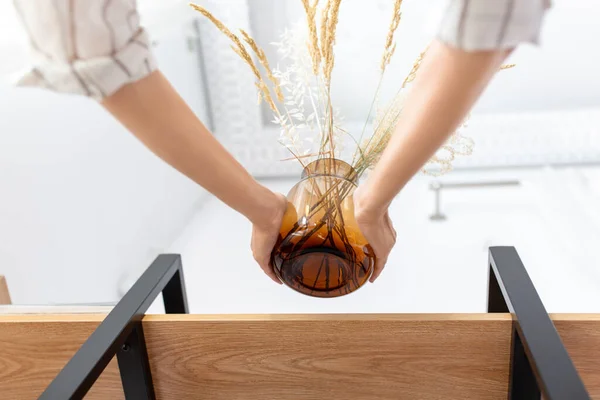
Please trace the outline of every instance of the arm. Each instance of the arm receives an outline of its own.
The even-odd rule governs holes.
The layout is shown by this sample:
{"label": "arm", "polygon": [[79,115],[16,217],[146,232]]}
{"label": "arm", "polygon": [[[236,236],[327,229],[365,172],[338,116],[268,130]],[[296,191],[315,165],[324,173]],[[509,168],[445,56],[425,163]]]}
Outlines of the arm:
{"label": "arm", "polygon": [[277,196],[254,180],[250,175],[225,149],[206,128],[172,87],[160,71],[156,71],[139,81],[125,86],[114,94],[104,99],[101,104],[147,147],[165,161],[256,224],[264,223],[280,203]]}
{"label": "arm", "polygon": [[380,160],[366,182],[358,188],[354,196],[356,218],[360,228],[377,256],[377,261],[371,281],[375,280],[383,270],[389,254],[395,243],[396,235],[387,211],[392,200],[406,184],[423,166],[456,129],[485,89],[502,62],[517,45],[523,42],[537,43],[542,21],[546,10],[550,5],[548,0],[503,0],[487,1],[449,0],[436,40],[428,50],[407,99],[394,134]]}
{"label": "arm", "polygon": [[126,85],[110,96],[102,100],[101,104],[147,147],[166,162],[210,192],[232,208],[247,217],[253,225],[253,237],[252,246],[255,257],[261,267],[275,282],[280,283],[269,265],[269,256],[277,237],[287,202],[283,196],[272,192],[257,182],[226,150],[206,128],[172,87],[160,71],[155,71],[146,77],[136,82]]}
{"label": "arm", "polygon": [[383,214],[397,194],[422,167],[457,128],[509,53],[503,50],[494,51],[466,52],[437,42],[432,45],[425,58],[407,100],[400,119],[391,140],[377,165],[359,193],[357,201],[360,213]]}
{"label": "arm", "polygon": [[155,154],[249,219],[253,223],[252,251],[261,268],[275,281],[280,283],[269,265],[270,254],[278,236],[281,222],[287,203],[284,197],[273,193],[261,185],[227,152],[198,119],[157,68],[147,32],[141,25],[135,2],[128,0],[98,1],[74,0],[62,8],[53,3],[30,0],[15,0],[14,4],[30,41],[31,49],[36,56],[37,63],[20,81],[20,85],[44,87],[54,91],[94,98]]}
{"label": "arm", "polygon": [[389,254],[395,244],[396,234],[387,211],[393,199],[406,184],[422,167],[457,128],[487,85],[509,52],[502,50],[469,53],[435,41],[431,46],[424,59],[402,112],[402,116],[388,145],[381,158],[366,182],[359,187],[354,196],[356,219],[362,232],[370,243],[377,257],[377,263],[371,281],[375,281],[384,268]]}

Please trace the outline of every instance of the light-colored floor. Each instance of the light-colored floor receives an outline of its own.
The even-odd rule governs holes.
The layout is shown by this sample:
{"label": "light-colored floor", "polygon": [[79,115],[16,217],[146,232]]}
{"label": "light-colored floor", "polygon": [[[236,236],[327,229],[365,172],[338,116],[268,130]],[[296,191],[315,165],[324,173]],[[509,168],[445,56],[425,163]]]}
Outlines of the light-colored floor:
{"label": "light-colored floor", "polygon": [[[433,211],[433,193],[427,188],[432,179],[422,178],[414,180],[395,201],[390,211],[398,232],[397,244],[380,279],[347,296],[333,299],[317,299],[300,295],[285,287],[273,284],[253,262],[249,246],[251,224],[215,199],[208,199],[169,251],[182,254],[190,310],[194,313],[357,313],[420,312],[485,312],[487,273],[487,247],[493,245],[515,245],[549,312],[600,312],[600,261],[597,257],[600,240],[600,173],[597,169],[533,170],[468,173],[453,173],[441,181],[479,182],[515,179],[520,181],[520,186],[453,190],[442,194],[442,211],[448,218],[444,221],[430,221],[429,216]],[[265,182],[271,189],[286,193],[296,180],[275,180]],[[161,306],[155,302],[150,312],[160,312]]]}

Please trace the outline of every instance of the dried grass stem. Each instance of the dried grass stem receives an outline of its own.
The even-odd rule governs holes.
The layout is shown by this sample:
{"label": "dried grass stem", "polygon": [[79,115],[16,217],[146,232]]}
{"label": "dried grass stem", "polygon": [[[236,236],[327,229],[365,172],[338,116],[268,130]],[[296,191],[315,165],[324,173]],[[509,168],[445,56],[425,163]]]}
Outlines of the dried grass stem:
{"label": "dried grass stem", "polygon": [[401,18],[402,13],[401,11],[401,7],[403,0],[396,0],[394,6],[393,15],[391,23],[389,28],[383,55],[380,67],[382,72],[385,71],[386,66],[389,64],[392,57],[394,53],[396,46],[394,39],[395,33],[399,25]]}

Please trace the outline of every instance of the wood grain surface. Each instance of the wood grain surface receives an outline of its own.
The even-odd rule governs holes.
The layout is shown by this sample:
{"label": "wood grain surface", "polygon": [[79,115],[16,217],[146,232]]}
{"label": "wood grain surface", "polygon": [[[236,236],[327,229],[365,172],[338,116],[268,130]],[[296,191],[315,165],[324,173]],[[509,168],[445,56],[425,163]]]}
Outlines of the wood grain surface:
{"label": "wood grain surface", "polygon": [[[20,316],[8,315],[4,316],[0,315],[0,400],[28,400],[37,398],[104,318],[104,315],[26,315]],[[85,399],[124,399],[116,358],[109,365],[88,394]]]}
{"label": "wood grain surface", "polygon": [[[158,399],[254,400],[389,399],[507,399],[511,320],[508,314],[348,314],[320,315],[147,315],[143,321],[152,372]],[[102,315],[0,315],[0,400],[35,399],[103,319]],[[552,318],[592,397],[600,400],[600,314],[552,314]],[[85,399],[123,399],[117,363],[114,359]]]}
{"label": "wood grain surface", "polygon": [[11,299],[6,280],[4,276],[0,275],[0,305],[7,304],[11,304]]}
{"label": "wood grain surface", "polygon": [[578,319],[574,319],[574,316],[570,315],[563,316],[559,315],[552,315],[553,321],[559,334],[581,377],[592,398],[596,399],[600,399],[600,315],[595,314],[595,320],[592,315]]}
{"label": "wood grain surface", "polygon": [[206,317],[186,316],[169,317],[153,316],[144,318],[144,327],[157,399],[265,400],[374,399],[382,400],[419,399],[506,399],[507,394],[511,323],[510,317],[485,315],[452,317],[447,315],[373,316],[322,316],[292,316],[236,319],[229,316]]}

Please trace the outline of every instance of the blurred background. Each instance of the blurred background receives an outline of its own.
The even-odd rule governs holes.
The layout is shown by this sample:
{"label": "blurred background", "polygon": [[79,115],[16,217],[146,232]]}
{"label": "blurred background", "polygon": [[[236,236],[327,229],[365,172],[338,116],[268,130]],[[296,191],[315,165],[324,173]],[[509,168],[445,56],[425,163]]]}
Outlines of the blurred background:
{"label": "blurred background", "polygon": [[[154,156],[92,100],[35,89],[14,88],[13,83],[28,63],[27,44],[10,1],[0,1],[0,275],[5,275],[14,304],[113,304],[160,252],[182,253],[191,311],[197,313],[360,312],[484,312],[488,268],[487,248],[492,245],[516,246],[549,312],[600,312],[600,94],[600,49],[595,41],[600,35],[597,19],[600,4],[592,0],[555,0],[544,25],[540,46],[523,45],[508,60],[517,67],[499,73],[476,106],[466,133],[475,143],[473,155],[455,159],[453,171],[438,178],[419,174],[402,192],[389,211],[398,231],[398,243],[380,280],[349,296],[328,300],[307,298],[271,283],[254,263],[249,249],[250,224]],[[285,193],[299,180],[299,168],[277,142],[279,132],[266,107],[256,105],[254,82],[247,68],[231,50],[227,39],[182,0],[137,0],[142,22],[150,33],[159,67],[197,114],[245,167],[272,189]],[[344,0],[340,12],[332,90],[348,131],[361,130],[378,81],[378,67],[394,2],[386,0]],[[273,66],[279,56],[272,45],[286,28],[305,21],[300,0],[197,0],[231,28],[246,28],[264,49]],[[389,68],[381,98],[391,97],[433,35],[443,2],[405,0],[395,56]]]}

